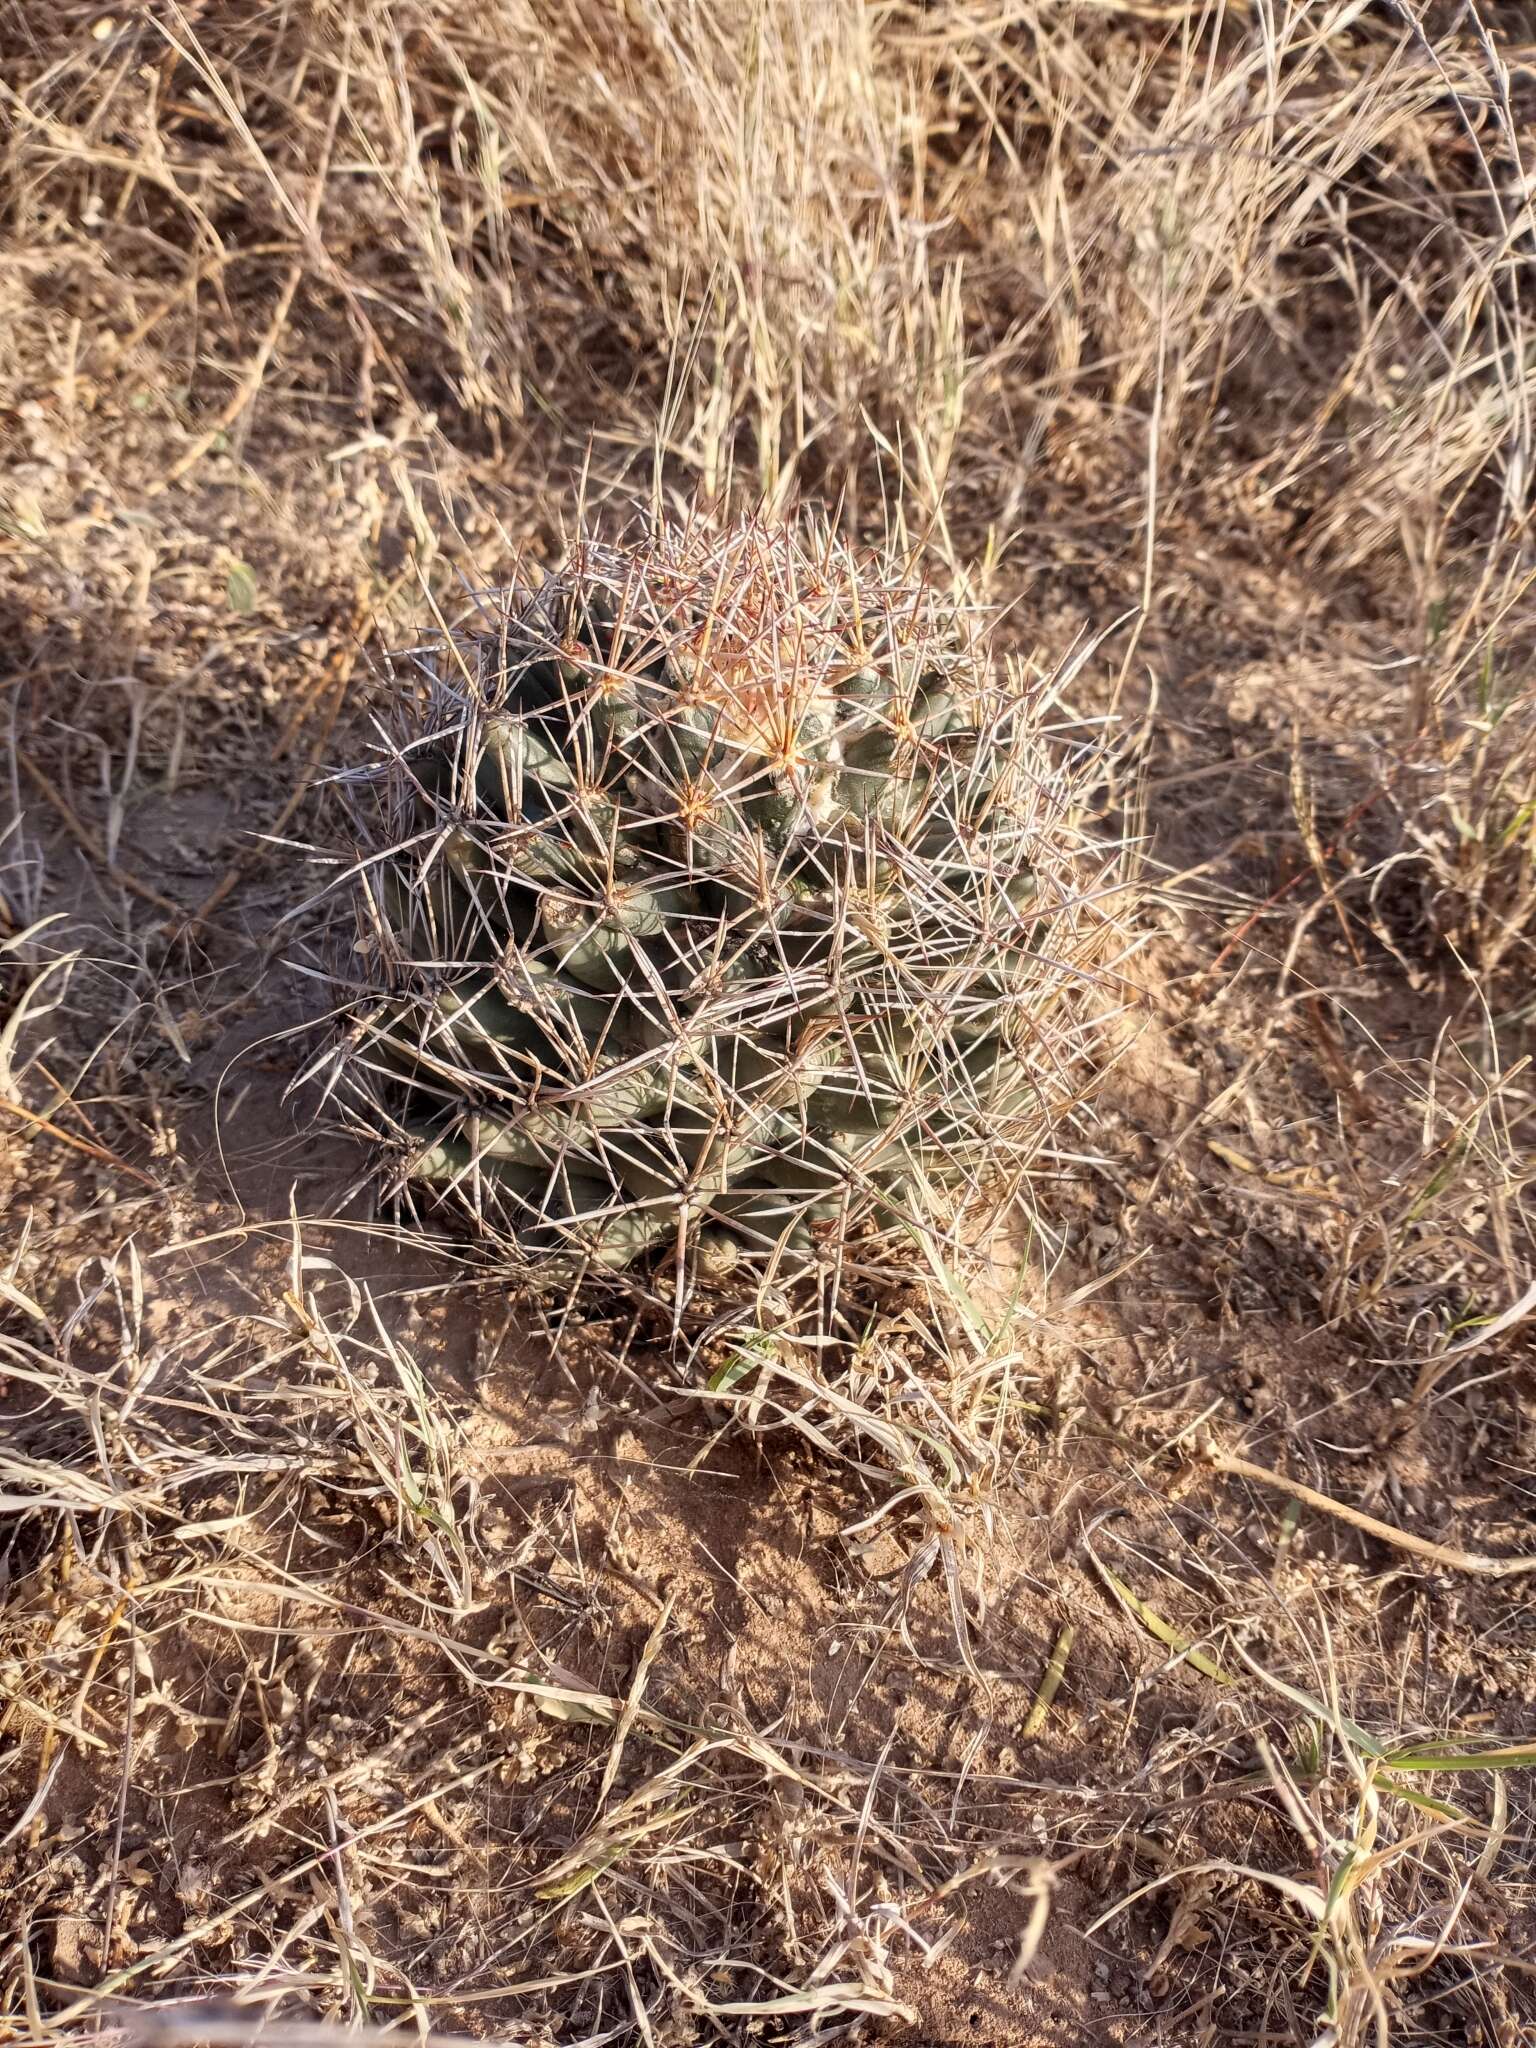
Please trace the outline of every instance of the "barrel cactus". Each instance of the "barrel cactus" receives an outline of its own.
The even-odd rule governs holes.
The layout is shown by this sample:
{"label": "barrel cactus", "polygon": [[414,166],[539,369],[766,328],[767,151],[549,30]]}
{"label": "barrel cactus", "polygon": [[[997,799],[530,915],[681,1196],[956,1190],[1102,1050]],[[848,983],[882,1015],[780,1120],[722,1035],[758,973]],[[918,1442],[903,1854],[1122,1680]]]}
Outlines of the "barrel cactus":
{"label": "barrel cactus", "polygon": [[655,525],[626,545],[585,544],[536,592],[485,597],[471,626],[414,655],[385,750],[341,782],[352,822],[358,925],[330,1078],[354,1125],[385,1144],[394,1187],[423,1209],[456,1211],[508,1272],[538,1284],[606,1274],[675,1305],[718,1288],[835,1289],[889,1269],[914,1238],[1009,1197],[1077,1080],[1072,1056],[1105,920],[1039,727],[1045,685],[990,667],[974,617],[892,564],[790,526]]}

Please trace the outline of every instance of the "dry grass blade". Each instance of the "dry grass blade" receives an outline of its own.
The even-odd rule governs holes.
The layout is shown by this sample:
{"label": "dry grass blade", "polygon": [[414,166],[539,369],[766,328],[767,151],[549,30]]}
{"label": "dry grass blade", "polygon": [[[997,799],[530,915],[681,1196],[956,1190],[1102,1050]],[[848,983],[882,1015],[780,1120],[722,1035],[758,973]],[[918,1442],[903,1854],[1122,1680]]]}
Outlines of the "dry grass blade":
{"label": "dry grass blade", "polygon": [[1348,1504],[1336,1500],[1303,1483],[1285,1477],[1242,1456],[1209,1443],[1202,1454],[1214,1470],[1290,1494],[1292,1498],[1352,1526],[1382,1542],[1450,1570],[1474,1576],[1498,1579],[1517,1577],[1536,1570],[1536,1554],[1501,1558],[1445,1546],[1388,1524]]}

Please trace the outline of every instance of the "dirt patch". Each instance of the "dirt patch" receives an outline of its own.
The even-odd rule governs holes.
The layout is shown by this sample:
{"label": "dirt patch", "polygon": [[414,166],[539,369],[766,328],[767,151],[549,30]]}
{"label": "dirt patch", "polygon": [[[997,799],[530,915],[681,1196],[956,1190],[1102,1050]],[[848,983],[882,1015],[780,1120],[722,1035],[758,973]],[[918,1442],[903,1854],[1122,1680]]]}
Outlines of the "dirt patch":
{"label": "dirt patch", "polygon": [[[1392,1407],[1351,1384],[1342,1340],[1292,1337],[1159,1237],[1127,1280],[1095,1278],[1124,1248],[1092,1240],[1030,1309],[1020,1363],[1055,1419],[1028,1431],[959,1578],[977,1670],[966,1670],[942,1569],[912,1578],[914,1528],[898,1511],[852,1537],[879,1498],[788,1438],[748,1443],[705,1400],[614,1361],[609,1343],[577,1332],[553,1355],[493,1293],[449,1265],[325,1229],[346,1177],[305,1155],[314,1224],[289,1217],[295,1139],[277,1089],[218,1123],[197,1099],[178,1147],[183,1232],[145,1220],[134,1241],[148,1284],[127,1328],[120,1284],[69,1355],[105,1388],[111,1431],[159,1493],[143,1527],[89,1515],[85,1554],[13,1552],[13,1625],[86,1686],[36,1760],[42,1804],[11,1845],[11,1886],[26,1903],[35,1977],[61,2009],[107,1977],[147,1989],[252,1967],[297,1991],[344,1952],[373,2012],[413,1999],[439,2023],[476,2031],[557,2007],[594,2029],[609,2009],[613,1927],[684,2035],[700,2002],[759,2005],[824,1954],[831,1915],[840,1992],[932,2042],[1134,2042],[1198,2009],[1211,1942],[1241,1939],[1255,1969],[1290,1938],[1220,1877],[1239,1834],[1275,1835],[1251,1766],[1262,1723],[1150,1634],[1136,1597],[1184,1642],[1241,1641],[1290,1669],[1322,1612],[1421,1689],[1472,1679],[1431,1648],[1474,1628],[1486,1646],[1460,1718],[1490,1726],[1530,1697],[1525,1605],[1426,1579],[1324,1522],[1288,1529],[1282,1498],[1218,1487],[1155,1449],[1212,1406],[1331,1459],[1370,1452],[1378,1484],[1355,1497],[1414,1526],[1453,1533],[1452,1429],[1436,1462],[1378,1440]],[[1117,1112],[1162,1146],[1183,1125],[1156,1088],[1195,1075],[1145,1038],[1121,1069]],[[56,1389],[41,1411],[23,1381],[10,1394],[57,1473],[89,1470],[89,1440]],[[1043,1675],[1066,1624],[1078,1630],[1048,1714],[1035,1715]],[[709,1978],[674,1977],[684,1943],[713,1946]],[[216,1073],[268,1020],[253,1018],[207,1054]],[[1096,1936],[1083,1931],[1127,1893],[1153,1889]],[[1297,1738],[1284,1701],[1271,1740]],[[1474,1483],[1459,1512],[1487,1517]],[[1187,1202],[1219,1199],[1203,1174]]]}
{"label": "dirt patch", "polygon": [[[981,1298],[1011,1356],[1007,1481],[956,1507],[943,1543],[910,1505],[785,1431],[757,1438],[615,1323],[564,1322],[557,1343],[453,1253],[401,1241],[354,1147],[319,1128],[298,1077],[319,1019],[304,933],[192,952],[148,914],[78,968],[52,1057],[108,1084],[76,1090],[62,1125],[110,1156],[39,1144],[11,1155],[34,1321],[22,1320],[5,1400],[54,1520],[30,1516],[8,1549],[14,1754],[7,1883],[25,1910],[30,1981],[67,2026],[110,1984],[134,1999],[248,1978],[293,2012],[424,2015],[448,2029],[627,2025],[636,2000],[679,2041],[710,2025],[861,2024],[935,2043],[1145,2042],[1206,2024],[1214,1959],[1257,2026],[1307,1922],[1266,1884],[1315,1884],[1316,1856],[1274,1786],[1345,1815],[1363,1741],[1455,1726],[1463,1743],[1519,1735],[1536,1700],[1530,1603],[1413,1561],[1272,1491],[1213,1477],[1195,1453],[1202,1428],[1415,1535],[1513,1552],[1531,1541],[1516,1475],[1530,1451],[1519,1340],[1441,1401],[1414,1362],[1427,1301],[1463,1300],[1489,1250],[1498,1155],[1477,1148],[1445,1211],[1402,1121],[1436,1028],[1394,1004],[1390,963],[1318,917],[1277,1004],[1273,967],[1212,983],[1222,916],[1192,895],[1169,913],[1102,1081],[1089,1158],[1066,1156],[1042,1180],[1023,1293],[1005,1270]],[[119,844],[141,878],[190,904],[226,869],[210,795],[129,812]],[[311,873],[268,865],[233,888],[230,932],[247,935],[306,898]],[[1455,1910],[1479,1941],[1514,1943],[1520,1908],[1476,1884]],[[81,928],[82,898],[56,839],[41,900]],[[1469,1829],[1500,1822],[1477,1780],[1455,1788]],[[1467,2010],[1448,1963],[1428,1989]]]}

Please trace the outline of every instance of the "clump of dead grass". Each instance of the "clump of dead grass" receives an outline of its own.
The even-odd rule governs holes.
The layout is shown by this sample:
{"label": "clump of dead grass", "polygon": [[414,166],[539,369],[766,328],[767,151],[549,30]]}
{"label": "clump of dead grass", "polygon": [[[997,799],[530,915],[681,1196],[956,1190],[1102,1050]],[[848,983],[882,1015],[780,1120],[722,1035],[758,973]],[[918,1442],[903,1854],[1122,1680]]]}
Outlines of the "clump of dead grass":
{"label": "clump of dead grass", "polygon": [[[615,1621],[558,1491],[533,1505],[505,1495],[462,1436],[463,1417],[388,1330],[370,1297],[295,1236],[289,1287],[252,1328],[156,1334],[134,1253],[82,1279],[80,1303],[62,1325],[16,1289],[0,1356],[12,1411],[0,1464],[8,1602],[0,1660],[0,1716],[16,1736],[5,1761],[7,1888],[20,1913],[0,1958],[8,2015],[43,2038],[213,1992],[252,2014],[475,2024],[479,2014],[563,2013],[624,2032],[902,2013],[883,1954],[901,1927],[855,1907],[867,1865],[918,1883],[951,1867],[942,1834],[926,1850],[851,1787],[841,1760],[809,1757],[754,1729],[739,1700],[701,1690],[675,1655],[671,1599],[656,1598],[638,1660],[621,1688],[578,1675]],[[102,1818],[58,1832],[59,1791],[83,1775]],[[169,1861],[180,1903],[168,1921],[146,1866]]]}
{"label": "clump of dead grass", "polygon": [[[1128,530],[1143,516],[1148,463],[1155,493],[1182,496],[1232,435],[1265,498],[1326,507],[1310,543],[1319,557],[1369,560],[1408,535],[1425,580],[1443,572],[1468,495],[1500,476],[1505,531],[1517,528],[1532,371],[1519,343],[1516,271],[1523,217],[1510,82],[1487,36],[1404,31],[1348,3],[1234,20],[1119,12],[1068,27],[1030,5],[867,8],[783,0],[710,13],[651,3],[627,10],[507,0],[477,11],[309,0],[253,21],[224,8],[103,15],[62,3],[35,9],[11,67],[10,214],[24,327],[66,335],[96,401],[126,380],[186,435],[172,480],[291,424],[320,452],[365,435],[421,451],[444,442],[498,459],[527,450],[541,414],[598,437],[600,470],[654,444],[714,492],[735,468],[771,501],[810,484],[865,488],[871,444],[937,519],[945,492],[1006,535],[1055,469],[1106,484],[1104,509]],[[209,360],[196,338],[210,318],[245,329],[241,356]],[[274,390],[297,336],[323,357]],[[1340,339],[1318,357],[1314,316],[1325,303]]]}
{"label": "clump of dead grass", "polygon": [[1536,691],[1519,682],[1505,685],[1488,646],[1473,682],[1459,681],[1446,691],[1423,742],[1387,780],[1401,844],[1370,875],[1373,902],[1407,888],[1416,913],[1416,938],[1448,953],[1474,989],[1486,989],[1497,1009],[1507,1008],[1509,991],[1520,1008],[1536,941]]}

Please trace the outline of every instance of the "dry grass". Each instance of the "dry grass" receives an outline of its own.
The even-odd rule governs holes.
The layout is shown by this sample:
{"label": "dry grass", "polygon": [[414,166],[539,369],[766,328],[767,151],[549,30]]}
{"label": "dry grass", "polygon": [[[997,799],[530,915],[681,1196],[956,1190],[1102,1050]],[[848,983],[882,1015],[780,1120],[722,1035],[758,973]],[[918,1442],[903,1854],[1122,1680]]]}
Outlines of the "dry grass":
{"label": "dry grass", "polygon": [[[0,2022],[18,2042],[392,2032],[643,2043],[899,2036],[937,2042],[1517,2042],[1532,2035],[1531,1610],[1521,1579],[1466,1568],[1530,1552],[1536,701],[1532,696],[1532,24],[1518,9],[972,4],[296,0],[0,3],[3,150],[0,583],[8,755],[0,875],[3,1519]],[[354,750],[383,683],[366,656],[563,546],[576,520],[703,491],[777,512],[811,496],[856,539],[888,532],[988,606],[1018,660],[1072,676],[1055,744],[1132,762],[1098,789],[1096,830],[1145,845],[1153,926],[1138,1007],[1089,1121],[1045,1162],[1022,1271],[889,1303],[846,1371],[730,1333],[700,1371],[661,1379],[635,1325],[572,1313],[540,1336],[339,1199],[360,1164],[302,1141],[278,1105],[319,1002],[308,980],[314,777]]]}
{"label": "dry grass", "polygon": [[[859,1798],[856,1761],[808,1757],[756,1731],[728,1691],[705,1705],[677,1663],[671,1599],[657,1598],[641,1657],[618,1694],[565,1668],[620,1625],[601,1563],[581,1557],[572,1500],[528,1508],[504,1492],[463,1414],[388,1333],[370,1296],[294,1235],[289,1284],[238,1349],[237,1389],[226,1378],[232,1343],[152,1350],[141,1321],[143,1280],[131,1252],[100,1280],[62,1331],[22,1298],[37,1337],[7,1339],[4,1366],[30,1413],[0,1462],[21,1590],[8,1620],[7,1709],[36,1739],[32,1793],[7,1842],[51,1849],[12,1893],[21,1916],[6,1970],[22,2000],[15,2017],[65,2037],[86,2018],[136,2011],[165,1982],[234,1992],[255,2013],[292,2002],[337,2019],[472,2023],[476,2007],[554,1995],[571,2020],[665,2026],[797,2011],[826,2015],[897,2012],[879,1939],[851,1941],[817,1895],[822,1866],[845,1839],[853,1849],[842,1880],[857,1894],[886,1863],[911,1884],[954,1860],[941,1834],[928,1851]],[[50,1794],[73,1756],[106,1758],[120,1778],[112,1860],[96,1871],[49,1824]],[[122,1840],[133,1753],[197,1758],[210,1792],[165,1783],[161,1829]],[[182,1924],[157,1930],[145,1861],[174,1865]],[[373,1911],[389,1898],[388,1954],[374,1952]],[[244,1398],[258,1348],[267,1399]],[[31,1915],[45,1901],[48,1932],[37,1961]],[[531,1835],[520,1787],[548,1817]],[[113,1721],[122,1727],[123,1755],[94,1730]],[[116,1352],[116,1372],[102,1378],[97,1344]],[[494,1607],[502,1617],[493,1634],[472,1625]]]}

